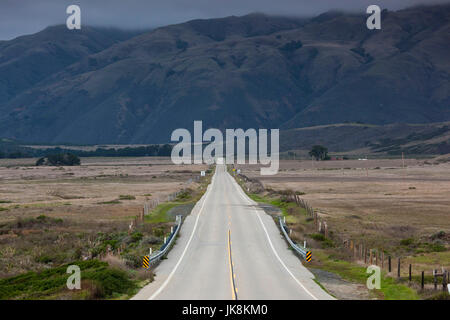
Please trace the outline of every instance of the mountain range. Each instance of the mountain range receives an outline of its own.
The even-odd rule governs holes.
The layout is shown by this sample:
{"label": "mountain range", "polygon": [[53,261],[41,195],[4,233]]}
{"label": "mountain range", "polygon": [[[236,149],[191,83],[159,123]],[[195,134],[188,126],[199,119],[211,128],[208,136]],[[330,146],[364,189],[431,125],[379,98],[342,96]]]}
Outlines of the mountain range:
{"label": "mountain range", "polygon": [[280,128],[290,133],[303,131],[293,129],[340,123],[361,123],[374,125],[431,123],[450,121],[450,5],[415,7],[398,11],[382,11],[382,30],[368,30],[366,26],[367,15],[341,12],[328,12],[313,18],[278,17],[261,14],[192,21],[145,31],[136,32],[82,26],[82,30],[69,30],[64,26],[53,26],[35,34],[0,42],[0,137],[36,143],[125,144],[169,142],[171,133],[176,128],[193,129],[193,120],[203,120],[203,128]]}

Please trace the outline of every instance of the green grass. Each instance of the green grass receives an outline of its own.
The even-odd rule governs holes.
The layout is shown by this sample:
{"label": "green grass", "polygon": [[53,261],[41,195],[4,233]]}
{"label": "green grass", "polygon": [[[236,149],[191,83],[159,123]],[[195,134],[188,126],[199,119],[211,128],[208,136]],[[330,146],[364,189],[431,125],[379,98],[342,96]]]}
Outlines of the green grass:
{"label": "green grass", "polygon": [[180,205],[180,203],[174,202],[166,202],[168,203],[163,203],[158,205],[149,215],[145,216],[145,222],[152,223],[159,223],[168,222],[170,221],[168,215],[167,217],[167,212],[171,209],[175,207]]}
{"label": "green grass", "polygon": [[118,200],[112,200],[110,201],[100,202],[97,204],[118,204],[122,203]]}
{"label": "green grass", "polygon": [[435,252],[423,254],[415,256],[409,258],[409,261],[414,264],[438,265],[442,263],[442,261],[450,261],[450,251],[447,251],[443,252]]}
{"label": "green grass", "polygon": [[[344,279],[353,282],[365,284],[369,276],[366,272],[366,268],[353,263],[333,258],[333,257],[321,251],[315,250],[313,258],[320,260],[319,264],[313,266],[336,274],[337,274]],[[382,272],[381,281],[381,290],[374,289],[374,293],[387,300],[415,300],[419,299],[418,294],[412,289],[405,285],[398,283],[395,279],[388,277]]]}
{"label": "green grass", "polygon": [[[77,298],[92,298],[92,294],[97,298],[111,298],[123,295],[132,294],[136,289],[137,285],[135,281],[130,280],[126,272],[109,267],[108,263],[95,260],[87,261],[75,261],[71,263],[39,272],[28,272],[11,278],[0,279],[0,299],[41,299],[56,298],[62,294],[72,294]],[[70,275],[66,273],[68,265],[76,265],[80,267],[82,284],[81,290],[68,290],[66,286],[67,279]],[[83,284],[89,283],[88,287],[83,288]]]}
{"label": "green grass", "polygon": [[135,196],[129,195],[120,195],[119,198],[119,200],[134,200],[136,199]]}

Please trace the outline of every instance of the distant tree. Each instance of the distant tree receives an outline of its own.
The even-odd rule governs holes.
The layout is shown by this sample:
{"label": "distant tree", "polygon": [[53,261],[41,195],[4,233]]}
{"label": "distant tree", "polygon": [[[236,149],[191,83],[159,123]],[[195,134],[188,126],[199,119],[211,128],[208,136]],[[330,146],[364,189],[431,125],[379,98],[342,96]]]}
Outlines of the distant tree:
{"label": "distant tree", "polygon": [[81,162],[78,156],[71,153],[60,153],[58,154],[50,154],[43,158],[41,158],[36,162],[36,166],[44,165],[59,166],[71,166],[80,165]]}
{"label": "distant tree", "polygon": [[295,41],[293,40],[289,42],[280,47],[279,50],[286,53],[292,53],[303,46],[302,42],[299,40],[300,41]]}
{"label": "distant tree", "polygon": [[328,160],[329,158],[328,154],[328,150],[326,147],[319,145],[314,145],[309,153],[309,155],[314,157],[317,160]]}
{"label": "distant tree", "polygon": [[43,158],[39,158],[36,162],[36,166],[40,166],[45,164],[45,158],[41,157]]}

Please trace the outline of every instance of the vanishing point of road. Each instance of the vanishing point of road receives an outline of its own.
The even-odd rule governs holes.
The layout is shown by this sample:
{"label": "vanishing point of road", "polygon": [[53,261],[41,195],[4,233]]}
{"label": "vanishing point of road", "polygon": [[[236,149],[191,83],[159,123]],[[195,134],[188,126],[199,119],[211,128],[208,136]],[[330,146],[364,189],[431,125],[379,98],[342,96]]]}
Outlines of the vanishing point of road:
{"label": "vanishing point of road", "polygon": [[211,183],[203,196],[183,223],[179,237],[167,257],[155,268],[155,280],[143,288],[133,299],[146,300],[160,299],[171,300],[217,300],[242,299],[246,300],[287,299],[300,299],[304,300],[333,299],[314,282],[312,273],[302,265],[300,261],[288,247],[273,219],[262,210],[244,192],[226,170],[226,166],[218,164]]}

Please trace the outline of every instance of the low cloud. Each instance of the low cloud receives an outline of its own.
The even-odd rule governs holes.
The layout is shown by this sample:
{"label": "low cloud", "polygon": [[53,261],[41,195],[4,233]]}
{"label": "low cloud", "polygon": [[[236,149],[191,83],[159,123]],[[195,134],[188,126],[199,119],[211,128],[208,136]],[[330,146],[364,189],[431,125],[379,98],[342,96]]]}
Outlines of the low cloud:
{"label": "low cloud", "polygon": [[[315,15],[330,10],[336,9],[356,11],[363,11],[369,4],[377,4],[384,8],[393,10],[424,3],[430,4],[431,1],[417,0],[323,0],[229,0],[128,0],[38,0],[0,0],[0,39],[5,40],[13,38],[20,35],[34,33],[50,25],[61,24],[65,22],[67,16],[65,12],[67,5],[76,4],[80,6],[82,11],[82,24],[88,25],[109,26],[131,29],[137,29],[153,27],[182,22],[193,19],[222,17],[232,15],[242,15],[254,12],[260,12],[269,14],[307,16]],[[438,0],[434,3],[449,3],[450,0]]]}

